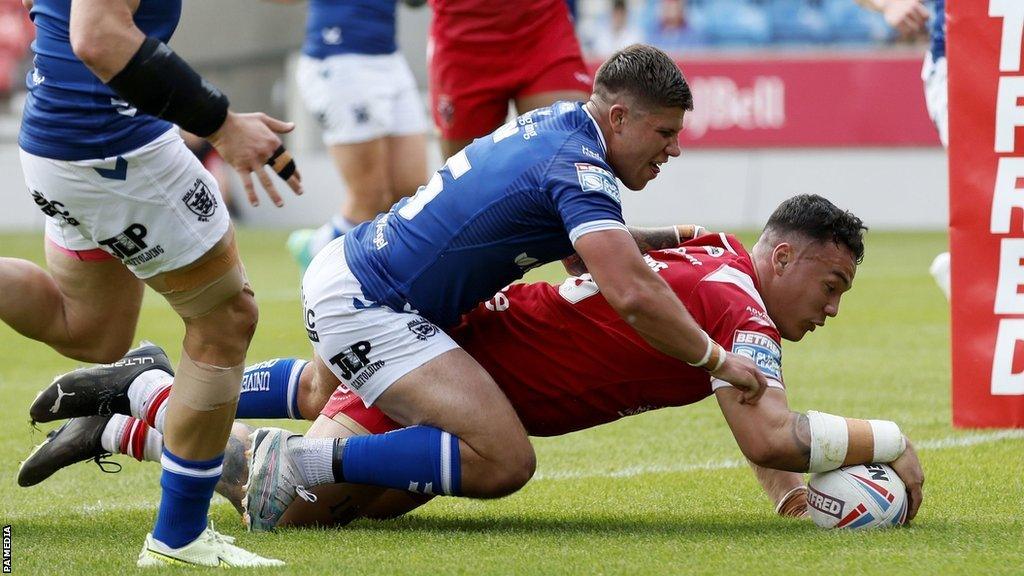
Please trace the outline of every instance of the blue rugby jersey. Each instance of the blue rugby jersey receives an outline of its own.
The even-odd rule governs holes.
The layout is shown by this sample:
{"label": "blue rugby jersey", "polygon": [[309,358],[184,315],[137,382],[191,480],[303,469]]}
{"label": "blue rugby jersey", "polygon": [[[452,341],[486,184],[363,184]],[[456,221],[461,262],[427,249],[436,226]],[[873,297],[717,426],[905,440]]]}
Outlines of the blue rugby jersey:
{"label": "blue rugby jersey", "polygon": [[339,54],[359,54],[378,55],[394,53],[397,49],[396,40],[396,0],[310,0],[307,18],[305,39],[302,50],[307,56],[320,59]]}
{"label": "blue rugby jersey", "polygon": [[603,135],[581,103],[561,102],[523,115],[473,143],[450,159],[414,197],[401,200],[387,213],[357,227],[344,238],[346,259],[368,298],[397,310],[415,310],[440,326],[454,325],[462,314],[524,274],[528,269],[571,255],[576,238],[587,232],[624,227],[617,180],[606,160]]}
{"label": "blue rugby jersey", "polygon": [[[26,82],[29,92],[26,100],[19,138],[19,147],[36,156],[69,161],[106,158],[126,153],[148,143],[171,128],[170,123],[137,111],[103,83],[73,54],[69,38],[70,0],[35,0],[30,15],[36,29],[36,38],[33,43],[34,69],[29,72]],[[165,42],[169,41],[179,21],[181,10],[181,0],[141,0],[133,19],[143,33]]]}

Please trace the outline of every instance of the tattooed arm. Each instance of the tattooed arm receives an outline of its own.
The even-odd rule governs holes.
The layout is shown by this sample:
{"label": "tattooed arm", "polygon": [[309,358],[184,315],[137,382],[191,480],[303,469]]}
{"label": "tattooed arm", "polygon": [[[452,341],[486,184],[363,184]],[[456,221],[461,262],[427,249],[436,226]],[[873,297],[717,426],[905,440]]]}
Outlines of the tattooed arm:
{"label": "tattooed arm", "polygon": [[810,448],[810,428],[806,415],[789,410],[785,392],[776,388],[770,388],[756,405],[740,404],[739,391],[728,387],[719,389],[715,393],[723,413],[743,454],[753,463],[762,467],[795,472],[804,472],[809,468]]}
{"label": "tattooed arm", "polygon": [[[697,225],[677,225],[672,226],[649,228],[627,227],[629,231],[641,252],[645,254],[650,251],[677,247],[682,242],[708,233],[704,227]],[[574,276],[579,276],[588,272],[586,265],[576,253],[562,260],[563,265],[568,273]]]}

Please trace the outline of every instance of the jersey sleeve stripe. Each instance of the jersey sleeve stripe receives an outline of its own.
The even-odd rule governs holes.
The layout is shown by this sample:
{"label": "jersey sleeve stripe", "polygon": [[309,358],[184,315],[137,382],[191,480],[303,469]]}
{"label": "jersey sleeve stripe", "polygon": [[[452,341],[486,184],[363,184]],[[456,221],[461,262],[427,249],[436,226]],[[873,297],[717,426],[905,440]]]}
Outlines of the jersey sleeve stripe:
{"label": "jersey sleeve stripe", "polygon": [[577,226],[569,232],[569,236],[570,242],[574,245],[579,238],[586,234],[599,231],[617,229],[628,232],[627,227],[622,223],[615,220],[605,219],[607,220],[597,220],[584,223]]}
{"label": "jersey sleeve stripe", "polygon": [[725,233],[720,232],[719,235],[723,245],[728,251],[734,255],[738,255],[737,253],[730,243]]}
{"label": "jersey sleeve stripe", "polygon": [[728,283],[738,286],[764,310],[766,309],[765,305],[750,276],[739,270],[728,265],[724,265],[714,272],[706,277],[703,281],[712,282]]}

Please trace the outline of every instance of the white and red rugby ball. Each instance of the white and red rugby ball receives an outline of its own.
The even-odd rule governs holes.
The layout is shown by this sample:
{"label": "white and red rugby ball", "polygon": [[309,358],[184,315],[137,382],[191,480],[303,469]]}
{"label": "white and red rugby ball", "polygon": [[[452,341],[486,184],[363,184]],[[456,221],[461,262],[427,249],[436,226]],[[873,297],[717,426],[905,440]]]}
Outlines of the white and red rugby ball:
{"label": "white and red rugby ball", "polygon": [[851,529],[876,528],[902,525],[906,520],[908,508],[908,498],[904,483],[887,464],[869,464],[846,467],[827,472],[812,474],[808,484],[808,506],[813,521],[822,528],[847,528]]}

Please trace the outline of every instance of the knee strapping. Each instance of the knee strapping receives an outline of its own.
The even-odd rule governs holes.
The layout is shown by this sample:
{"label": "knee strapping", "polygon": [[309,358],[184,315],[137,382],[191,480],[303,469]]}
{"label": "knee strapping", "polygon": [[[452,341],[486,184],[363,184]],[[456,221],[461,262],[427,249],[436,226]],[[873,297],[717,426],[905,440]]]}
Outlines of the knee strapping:
{"label": "knee strapping", "polygon": [[228,241],[215,248],[215,252],[196,265],[166,273],[150,282],[151,286],[165,297],[175,311],[183,318],[197,318],[209,313],[222,303],[241,292],[253,294],[237,252],[237,246],[233,237]]}
{"label": "knee strapping", "polygon": [[183,350],[181,360],[175,375],[171,395],[174,399],[194,410],[204,412],[216,410],[237,402],[240,392],[244,363],[225,368],[195,361]]}

